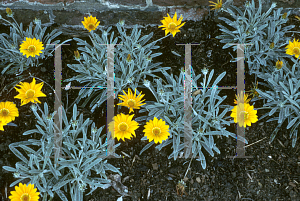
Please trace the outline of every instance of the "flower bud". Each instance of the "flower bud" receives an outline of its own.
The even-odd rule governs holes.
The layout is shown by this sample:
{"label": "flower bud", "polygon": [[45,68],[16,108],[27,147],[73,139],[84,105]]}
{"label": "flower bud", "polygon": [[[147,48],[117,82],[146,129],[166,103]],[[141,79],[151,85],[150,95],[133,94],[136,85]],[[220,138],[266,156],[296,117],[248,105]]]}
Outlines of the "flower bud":
{"label": "flower bud", "polygon": [[20,173],[16,172],[12,175],[16,178],[19,178],[20,177]]}
{"label": "flower bud", "polygon": [[33,104],[30,106],[33,111],[36,111],[37,109],[37,108],[36,104]]}
{"label": "flower bud", "polygon": [[287,17],[287,13],[284,13],[282,16],[283,20],[284,19]]}
{"label": "flower bud", "polygon": [[120,18],[119,23],[122,27],[123,26],[125,22],[125,20],[121,19]]}
{"label": "flower bud", "polygon": [[129,62],[131,61],[131,55],[129,53],[126,60],[128,61],[126,62]]}
{"label": "flower bud", "polygon": [[144,84],[148,89],[150,86],[150,81],[149,81],[145,79],[144,80]]}
{"label": "flower bud", "polygon": [[41,20],[39,20],[39,19],[35,17],[34,23],[37,25],[40,25],[41,24]]}
{"label": "flower bud", "polygon": [[283,67],[283,62],[279,60],[276,62],[276,69],[279,70]]}
{"label": "flower bud", "polygon": [[10,17],[12,17],[12,10],[11,9],[7,7],[6,10],[7,15]]}
{"label": "flower bud", "polygon": [[152,61],[152,57],[151,56],[147,56],[147,58],[146,58],[149,62]]}
{"label": "flower bud", "polygon": [[76,51],[74,51],[75,58],[76,60],[80,60],[80,54],[77,49]]}
{"label": "flower bud", "polygon": [[269,49],[273,49],[274,47],[274,43],[272,42],[269,47],[271,48]]}
{"label": "flower bud", "polygon": [[203,68],[202,72],[205,76],[208,72],[208,69],[204,67],[204,70]]}

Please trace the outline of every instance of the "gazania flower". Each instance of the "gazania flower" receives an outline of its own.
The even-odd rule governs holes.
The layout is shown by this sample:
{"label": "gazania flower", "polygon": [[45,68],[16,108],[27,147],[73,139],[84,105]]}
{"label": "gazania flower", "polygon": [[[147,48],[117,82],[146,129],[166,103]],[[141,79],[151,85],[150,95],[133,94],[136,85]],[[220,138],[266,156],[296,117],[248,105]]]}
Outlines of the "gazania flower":
{"label": "gazania flower", "polygon": [[208,6],[212,6],[215,7],[210,10],[212,10],[216,9],[217,10],[221,9],[222,5],[222,0],[218,0],[217,3],[210,1],[209,2],[209,3],[213,3],[215,5],[210,5]]}
{"label": "gazania flower", "polygon": [[173,20],[169,15],[170,14],[166,14],[169,16],[168,17],[164,17],[165,19],[160,21],[164,24],[158,27],[163,27],[162,30],[165,30],[165,36],[170,32],[173,36],[174,37],[178,31],[179,32],[180,32],[179,28],[181,28],[185,23],[185,22],[181,24],[181,22],[183,18],[182,16],[181,16],[178,21],[177,19],[177,15],[176,11],[173,17]]}
{"label": "gazania flower", "polygon": [[15,117],[19,117],[19,113],[18,109],[14,103],[12,102],[6,101],[8,102],[0,102],[0,121],[5,124],[15,120]]}
{"label": "gazania flower", "polygon": [[283,62],[278,60],[276,63],[276,69],[280,70],[283,66]]}
{"label": "gazania flower", "polygon": [[3,125],[4,127],[7,123],[0,121],[0,130],[3,131],[4,131]]}
{"label": "gazania flower", "polygon": [[[241,101],[242,91],[237,97],[235,94],[236,99],[234,100],[234,104],[237,104],[237,101],[241,102],[242,100]],[[250,103],[248,102],[252,99],[248,99],[248,94],[244,94],[244,103]]]}
{"label": "gazania flower", "polygon": [[112,137],[115,138],[115,136],[118,140],[123,139],[121,140],[125,141],[125,138],[130,139],[131,139],[132,135],[135,136],[135,130],[139,127],[137,122],[136,121],[132,121],[132,119],[134,115],[125,115],[122,113],[114,117],[114,121],[110,122],[109,125],[109,130],[112,134]]}
{"label": "gazania flower", "polygon": [[32,79],[34,80],[30,83],[24,82],[26,83],[21,82],[19,83],[21,84],[16,86],[21,87],[20,89],[15,87],[15,88],[19,93],[20,94],[14,97],[15,98],[21,99],[21,106],[26,104],[30,102],[35,103],[35,101],[39,103],[41,103],[38,99],[38,97],[46,97],[46,95],[40,91],[43,86],[43,82],[39,83],[40,84],[35,84],[35,78]]}
{"label": "gazania flower", "polygon": [[158,120],[155,116],[153,122],[151,119],[150,121],[146,123],[145,128],[143,131],[147,137],[150,143],[153,139],[155,143],[162,143],[162,141],[167,139],[170,134],[168,131],[169,131],[169,125],[165,125],[165,121],[162,120],[162,119]]}
{"label": "gazania flower", "polygon": [[286,54],[291,55],[295,55],[296,58],[298,58],[300,54],[300,42],[298,42],[299,38],[296,42],[295,40],[295,38],[293,42],[289,41],[289,45],[286,46],[287,50],[286,48]]}
{"label": "gazania flower", "polygon": [[34,184],[29,184],[28,186],[25,184],[19,183],[19,186],[15,186],[15,190],[17,191],[11,191],[11,196],[9,196],[9,199],[11,199],[11,201],[38,201],[39,199],[39,192],[35,192],[38,190],[35,188],[34,189]]}
{"label": "gazania flower", "polygon": [[142,91],[136,98],[136,90],[135,88],[135,93],[133,96],[133,94],[130,88],[128,90],[128,94],[125,93],[123,89],[123,93],[126,95],[119,95],[119,99],[123,101],[125,101],[116,105],[126,106],[130,109],[129,113],[133,112],[133,109],[140,109],[140,107],[138,107],[147,103],[140,103],[144,101],[145,100],[141,100],[145,94],[142,95]]}
{"label": "gazania flower", "polygon": [[40,56],[40,54],[44,48],[42,42],[39,41],[39,39],[33,38],[33,39],[26,37],[26,39],[20,46],[20,52],[27,56],[27,59],[30,55],[31,57]]}
{"label": "gazania flower", "polygon": [[[254,123],[258,121],[257,116],[257,110],[254,110],[254,106],[250,106],[249,104],[244,104],[240,103],[239,105],[233,106],[235,107],[231,110],[232,112],[231,117],[235,118],[234,119],[234,122],[239,124],[239,127],[243,127],[242,126],[246,127],[246,125],[249,126],[251,126],[251,123]],[[244,124],[243,122],[244,120]]]}
{"label": "gazania flower", "polygon": [[96,17],[92,17],[92,15],[88,17],[86,17],[88,18],[84,17],[84,21],[82,21],[82,23],[86,29],[90,32],[91,30],[95,30],[99,24],[101,22],[97,20]]}

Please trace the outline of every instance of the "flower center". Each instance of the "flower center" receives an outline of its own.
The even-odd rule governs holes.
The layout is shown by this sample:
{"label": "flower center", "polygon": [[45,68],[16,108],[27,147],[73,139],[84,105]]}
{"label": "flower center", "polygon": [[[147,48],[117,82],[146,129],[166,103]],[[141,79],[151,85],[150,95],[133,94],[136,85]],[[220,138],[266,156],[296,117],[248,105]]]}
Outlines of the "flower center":
{"label": "flower center", "polygon": [[30,89],[26,91],[26,94],[27,98],[33,98],[35,94],[35,91],[31,89]]}
{"label": "flower center", "polygon": [[22,195],[20,200],[23,201],[30,201],[30,197],[28,193],[25,193]]}
{"label": "flower center", "polygon": [[294,47],[293,49],[293,53],[297,55],[299,55],[300,53],[300,49],[298,47]]}
{"label": "flower center", "polygon": [[247,120],[249,115],[249,113],[245,111],[241,111],[243,112],[240,112],[240,119],[242,119]]}
{"label": "flower center", "polygon": [[177,27],[176,23],[172,22],[170,24],[169,22],[168,28],[171,30],[175,30],[176,26]]}
{"label": "flower center", "polygon": [[127,102],[127,104],[131,107],[133,107],[135,105],[135,101],[133,99],[129,99]]}
{"label": "flower center", "polygon": [[222,4],[218,4],[217,7],[219,10],[222,6]]}
{"label": "flower center", "polygon": [[9,112],[9,110],[4,108],[1,110],[0,109],[0,114],[3,116],[8,116]]}
{"label": "flower center", "polygon": [[95,28],[95,25],[91,23],[88,25],[88,27],[91,31],[92,30]]}
{"label": "flower center", "polygon": [[28,48],[29,53],[30,52],[34,52],[36,49],[37,48],[33,45],[30,45]]}
{"label": "flower center", "polygon": [[121,122],[123,123],[120,123],[118,127],[120,131],[126,131],[128,127],[128,126],[125,122]]}
{"label": "flower center", "polygon": [[152,133],[156,136],[157,136],[161,133],[161,129],[157,127],[156,127],[152,129]]}

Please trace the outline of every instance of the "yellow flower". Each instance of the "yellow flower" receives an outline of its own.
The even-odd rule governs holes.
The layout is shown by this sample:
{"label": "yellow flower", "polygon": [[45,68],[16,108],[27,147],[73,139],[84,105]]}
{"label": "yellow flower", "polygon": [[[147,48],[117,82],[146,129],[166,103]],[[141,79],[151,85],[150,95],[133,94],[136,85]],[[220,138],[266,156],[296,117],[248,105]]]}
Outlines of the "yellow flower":
{"label": "yellow flower", "polygon": [[212,6],[215,7],[210,10],[212,10],[216,9],[217,10],[221,9],[222,5],[222,0],[218,0],[217,3],[210,1],[209,2],[209,3],[213,3],[215,5],[210,5],[208,6]]}
{"label": "yellow flower", "polygon": [[296,19],[300,20],[300,17],[299,16],[295,16]]}
{"label": "yellow flower", "polygon": [[3,125],[4,127],[7,123],[0,121],[0,130],[3,131],[4,131]]}
{"label": "yellow flower", "polygon": [[34,80],[30,83],[24,82],[26,83],[21,82],[19,83],[21,84],[16,86],[21,87],[20,89],[15,87],[15,88],[19,93],[20,94],[14,97],[15,98],[21,99],[21,106],[22,106],[30,102],[35,103],[35,101],[39,103],[41,103],[38,99],[38,97],[46,97],[46,95],[40,91],[43,86],[43,82],[39,83],[40,84],[35,84],[35,78],[32,79]]}
{"label": "yellow flower", "polygon": [[170,32],[173,36],[174,37],[178,31],[179,32],[180,32],[179,28],[181,28],[185,23],[185,22],[181,24],[181,22],[183,18],[182,16],[180,17],[178,21],[177,20],[177,15],[176,11],[173,17],[173,20],[169,15],[170,14],[166,14],[169,16],[168,17],[164,17],[165,19],[160,21],[164,24],[158,27],[163,27],[162,30],[165,30],[165,36]]}
{"label": "yellow flower", "polygon": [[82,21],[82,23],[84,26],[89,32],[93,30],[97,30],[96,29],[99,24],[101,22],[97,20],[96,17],[92,17],[92,15],[88,17],[86,17],[88,18],[84,17],[84,21]]}
{"label": "yellow flower", "polygon": [[163,119],[158,120],[155,116],[153,122],[151,119],[150,121],[146,123],[145,128],[143,131],[147,137],[150,143],[153,139],[155,143],[162,143],[162,141],[167,139],[170,134],[169,131],[169,125],[165,125],[165,121],[161,120]]}
{"label": "yellow flower", "polygon": [[279,60],[276,62],[276,67],[278,70],[282,68],[283,66],[283,62]]}
{"label": "yellow flower", "polygon": [[142,95],[142,91],[136,98],[136,90],[135,88],[135,93],[133,96],[133,94],[130,88],[128,90],[128,94],[125,93],[123,89],[123,93],[126,95],[119,95],[119,99],[123,101],[125,101],[116,105],[126,106],[130,109],[129,113],[133,112],[133,109],[140,109],[140,107],[138,107],[147,103],[140,103],[144,101],[145,100],[141,100],[145,94]]}
{"label": "yellow flower", "polygon": [[110,122],[109,125],[109,130],[112,134],[112,137],[115,138],[115,136],[118,140],[123,139],[121,140],[125,141],[125,138],[130,139],[131,139],[132,135],[136,137],[135,130],[139,127],[137,122],[136,121],[132,121],[132,119],[134,115],[125,115],[122,113],[114,117],[114,121]]}
{"label": "yellow flower", "polygon": [[300,54],[300,42],[298,42],[299,38],[296,42],[295,40],[295,38],[293,42],[289,41],[289,45],[286,46],[287,50],[286,48],[286,54],[291,55],[295,55],[296,58],[298,58]]}
{"label": "yellow flower", "polygon": [[39,39],[33,38],[33,39],[26,37],[26,41],[22,41],[24,42],[20,45],[20,52],[27,56],[27,59],[29,56],[34,57],[37,55],[40,56],[40,54],[44,48],[42,42],[39,41]]}
{"label": "yellow flower", "polygon": [[[236,99],[234,100],[234,104],[237,104],[237,100],[238,100],[240,104],[242,100],[239,98],[241,97],[243,92],[241,92],[237,97],[235,94]],[[244,96],[244,103],[250,103],[248,102],[252,99],[248,99],[248,94],[245,93]]]}
{"label": "yellow flower", "polygon": [[[251,126],[251,123],[254,123],[258,121],[257,116],[257,110],[254,110],[254,106],[250,106],[249,104],[244,104],[240,103],[239,105],[233,106],[235,107],[231,110],[232,112],[232,114],[230,116],[234,118],[234,122],[239,124],[239,127],[243,127],[242,126],[246,127],[246,125],[249,126]],[[244,120],[244,124],[243,122]]]}
{"label": "yellow flower", "polygon": [[1,120],[5,124],[15,120],[15,117],[19,117],[19,113],[18,109],[14,103],[12,102],[6,101],[8,102],[0,102],[0,122]]}
{"label": "yellow flower", "polygon": [[19,186],[15,186],[15,190],[17,191],[11,191],[11,196],[9,196],[9,199],[12,201],[38,201],[39,199],[39,192],[35,192],[38,190],[35,188],[34,189],[34,184],[29,184],[28,186],[25,184],[19,183]]}

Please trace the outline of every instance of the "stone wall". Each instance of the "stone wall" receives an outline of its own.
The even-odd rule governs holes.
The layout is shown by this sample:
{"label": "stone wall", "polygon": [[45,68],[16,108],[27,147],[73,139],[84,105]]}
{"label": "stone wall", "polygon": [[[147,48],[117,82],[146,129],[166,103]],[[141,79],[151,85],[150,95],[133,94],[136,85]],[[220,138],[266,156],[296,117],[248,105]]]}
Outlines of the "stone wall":
{"label": "stone wall", "polygon": [[[210,6],[209,0],[80,0],[82,1],[74,0],[8,0],[0,2],[0,13],[2,16],[6,16],[5,10],[7,6],[13,10],[15,19],[19,22],[23,22],[24,25],[28,24],[36,18],[40,19],[47,26],[55,23],[58,25],[58,29],[62,30],[65,35],[73,34],[84,29],[81,23],[84,17],[91,14],[101,21],[100,26],[108,26],[115,25],[120,19],[124,19],[126,22],[126,26],[129,28],[136,24],[140,27],[145,27],[146,25],[157,26],[161,24],[160,20],[170,12],[171,17],[176,11],[179,16],[182,15],[184,20],[200,21],[204,17],[210,12]],[[286,10],[292,10],[292,14],[296,14],[300,13],[298,8],[300,5],[300,1],[290,0],[262,0],[264,9],[267,10],[273,2],[277,2],[277,8],[282,7]],[[243,6],[246,0],[233,0],[235,5],[239,7]],[[4,21],[0,20],[0,24],[5,24]],[[257,6],[259,0],[255,0]],[[218,0],[212,0],[215,2]]]}

